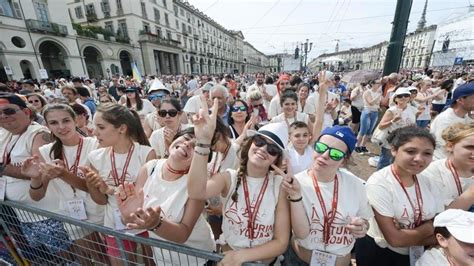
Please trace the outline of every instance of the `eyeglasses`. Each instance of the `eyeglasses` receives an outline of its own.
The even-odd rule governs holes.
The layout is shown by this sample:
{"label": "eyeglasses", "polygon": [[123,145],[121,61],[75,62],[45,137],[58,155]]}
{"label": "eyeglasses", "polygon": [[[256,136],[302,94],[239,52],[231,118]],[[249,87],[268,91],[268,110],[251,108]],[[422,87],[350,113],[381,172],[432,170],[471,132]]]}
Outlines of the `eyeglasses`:
{"label": "eyeglasses", "polygon": [[0,110],[0,115],[3,114],[7,116],[13,115],[17,113],[19,110],[20,112],[20,109],[10,108],[6,108],[4,109],[2,110],[4,111]]}
{"label": "eyeglasses", "polygon": [[407,94],[403,94],[401,95],[397,95],[396,98],[408,98],[412,96]]}
{"label": "eyeglasses", "polygon": [[158,113],[159,116],[164,118],[165,117],[168,115],[171,117],[175,117],[178,113],[178,111],[174,109],[169,109],[171,110],[159,110]]}
{"label": "eyeglasses", "polygon": [[329,151],[329,156],[332,160],[337,161],[339,161],[343,159],[346,155],[346,153],[338,149],[330,147],[324,143],[320,142],[316,142],[314,145],[314,150],[319,154],[324,154],[328,149]]}
{"label": "eyeglasses", "polygon": [[39,100],[29,100],[28,102],[31,104],[35,103],[39,103],[41,101]]}
{"label": "eyeglasses", "polygon": [[149,95],[148,98],[149,101],[161,100],[164,96],[165,95],[152,94],[154,95]]}
{"label": "eyeglasses", "polygon": [[267,142],[264,137],[257,135],[255,135],[253,139],[253,143],[258,147],[262,147],[266,145],[267,152],[272,156],[276,156],[281,154],[281,150],[276,144]]}
{"label": "eyeglasses", "polygon": [[252,106],[254,107],[252,108],[259,108],[263,106],[263,104],[257,104]]}
{"label": "eyeglasses", "polygon": [[238,111],[246,112],[247,110],[248,109],[244,106],[233,106],[231,110],[233,112],[240,112]]}

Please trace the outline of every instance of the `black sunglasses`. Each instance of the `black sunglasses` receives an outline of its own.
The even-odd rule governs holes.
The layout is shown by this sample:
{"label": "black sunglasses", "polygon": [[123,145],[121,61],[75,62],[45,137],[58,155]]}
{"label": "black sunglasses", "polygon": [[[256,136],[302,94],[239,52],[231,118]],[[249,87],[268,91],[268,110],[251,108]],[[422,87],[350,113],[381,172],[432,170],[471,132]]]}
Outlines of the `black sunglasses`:
{"label": "black sunglasses", "polygon": [[37,103],[41,101],[39,100],[29,100],[28,102],[32,104],[33,103]]}
{"label": "black sunglasses", "polygon": [[404,94],[400,94],[402,95],[397,95],[396,98],[407,98],[411,96],[412,95]]}
{"label": "black sunglasses", "polygon": [[171,110],[159,110],[158,113],[159,116],[164,118],[165,117],[167,116],[165,115],[169,115],[171,117],[175,117],[178,113],[178,111],[174,109],[169,109]]}
{"label": "black sunglasses", "polygon": [[247,108],[244,106],[233,106],[231,110],[232,112],[236,112],[240,111],[245,112],[247,111]]}
{"label": "black sunglasses", "polygon": [[20,112],[20,109],[10,108],[5,108],[5,110],[4,108],[2,112],[0,109],[0,116],[3,112],[4,115],[8,115],[7,116],[16,114],[19,110]]}
{"label": "black sunglasses", "polygon": [[267,152],[272,156],[277,156],[281,154],[282,152],[281,150],[276,144],[267,142],[263,136],[255,135],[253,139],[253,143],[258,147],[262,147],[266,145]]}

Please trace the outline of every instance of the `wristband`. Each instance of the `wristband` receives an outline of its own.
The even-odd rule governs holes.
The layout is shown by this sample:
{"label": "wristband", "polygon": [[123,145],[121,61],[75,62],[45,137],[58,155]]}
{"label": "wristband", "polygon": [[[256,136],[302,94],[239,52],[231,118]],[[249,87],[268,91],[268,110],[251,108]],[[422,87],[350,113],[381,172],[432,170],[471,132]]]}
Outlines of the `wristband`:
{"label": "wristband", "polygon": [[30,184],[30,189],[33,190],[38,190],[42,188],[43,187],[43,183],[40,183],[42,184],[37,187],[35,187],[31,186],[31,182]]}
{"label": "wristband", "polygon": [[209,150],[206,154],[206,152],[201,152],[197,150],[194,150],[194,154],[195,153],[202,156],[207,156],[210,154]]}
{"label": "wristband", "polygon": [[205,144],[197,142],[195,145],[197,147],[206,148],[210,148],[212,146],[209,142],[209,144]]}
{"label": "wristband", "polygon": [[290,196],[287,196],[287,199],[291,202],[300,202],[302,200],[302,196],[300,196],[300,198],[295,199],[291,199]]}
{"label": "wristband", "polygon": [[163,217],[161,216],[160,215],[160,219],[158,224],[154,227],[148,230],[150,231],[154,231],[156,230],[162,225],[163,221]]}

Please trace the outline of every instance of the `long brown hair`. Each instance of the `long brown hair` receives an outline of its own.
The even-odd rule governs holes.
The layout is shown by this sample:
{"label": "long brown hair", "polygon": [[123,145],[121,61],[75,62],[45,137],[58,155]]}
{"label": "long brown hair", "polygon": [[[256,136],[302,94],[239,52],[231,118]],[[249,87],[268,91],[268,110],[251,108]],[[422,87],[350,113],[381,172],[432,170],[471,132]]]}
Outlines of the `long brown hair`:
{"label": "long brown hair", "polygon": [[[43,114],[47,125],[48,123],[48,114],[52,111],[62,111],[68,113],[75,122],[76,118],[76,114],[72,108],[68,105],[64,104],[47,104],[44,109]],[[52,146],[49,156],[53,159],[60,159],[60,160],[64,159],[63,156],[63,144],[61,140],[52,133],[51,134],[52,138],[55,140],[54,144]],[[76,130],[77,132],[77,128],[76,126]]]}
{"label": "long brown hair", "polygon": [[150,146],[150,144],[142,126],[140,118],[137,112],[126,107],[118,104],[112,103],[106,103],[98,107],[97,112],[101,113],[104,120],[112,124],[116,129],[122,125],[127,125],[127,134],[133,141],[137,142],[142,145]]}
{"label": "long brown hair", "polygon": [[[237,202],[238,196],[238,189],[242,181],[242,179],[246,177],[247,173],[247,165],[249,157],[250,156],[248,156],[251,145],[252,145],[254,136],[252,137],[246,138],[239,151],[240,163],[240,164],[237,175],[237,181],[235,189],[232,195],[231,194],[231,199],[235,202]],[[276,166],[280,166],[282,162],[282,154],[277,157]],[[269,167],[268,171],[270,171],[271,167]]]}

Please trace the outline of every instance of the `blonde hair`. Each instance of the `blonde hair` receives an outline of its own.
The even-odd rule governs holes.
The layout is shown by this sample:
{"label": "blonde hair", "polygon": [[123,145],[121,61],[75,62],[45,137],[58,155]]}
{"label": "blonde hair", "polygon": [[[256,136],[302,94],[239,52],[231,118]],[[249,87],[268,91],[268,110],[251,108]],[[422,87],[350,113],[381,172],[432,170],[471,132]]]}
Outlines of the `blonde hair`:
{"label": "blonde hair", "polygon": [[448,143],[455,144],[459,142],[463,139],[467,137],[472,136],[474,135],[474,123],[464,124],[466,123],[455,123],[444,129],[441,136],[446,141],[447,145]]}
{"label": "blonde hair", "polygon": [[262,99],[262,95],[260,91],[256,90],[254,90],[247,95],[247,99],[251,101],[257,101],[261,99]]}

